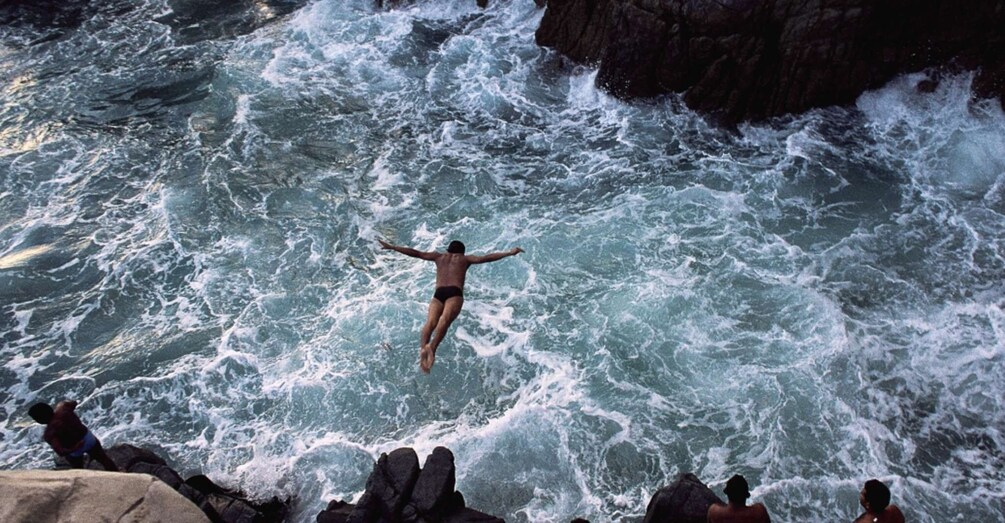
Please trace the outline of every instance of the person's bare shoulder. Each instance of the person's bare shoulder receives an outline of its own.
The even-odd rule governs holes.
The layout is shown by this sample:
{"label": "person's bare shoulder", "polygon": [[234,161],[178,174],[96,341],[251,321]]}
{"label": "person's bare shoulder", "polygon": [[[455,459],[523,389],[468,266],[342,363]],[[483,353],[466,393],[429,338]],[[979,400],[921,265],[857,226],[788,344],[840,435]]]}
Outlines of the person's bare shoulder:
{"label": "person's bare shoulder", "polygon": [[755,503],[750,507],[753,509],[754,515],[757,521],[764,522],[770,522],[770,517],[769,517],[767,509],[765,505],[761,503]]}
{"label": "person's bare shoulder", "polygon": [[718,503],[714,503],[709,506],[707,513],[707,521],[710,523],[714,523],[719,520],[719,518],[725,508],[725,505]]}
{"label": "person's bare shoulder", "polygon": [[889,505],[886,511],[890,518],[890,523],[905,523],[905,519],[903,514],[900,510],[896,505]]}
{"label": "person's bare shoulder", "polygon": [[872,520],[870,519],[868,513],[862,513],[860,516],[855,519],[852,523],[866,523]]}

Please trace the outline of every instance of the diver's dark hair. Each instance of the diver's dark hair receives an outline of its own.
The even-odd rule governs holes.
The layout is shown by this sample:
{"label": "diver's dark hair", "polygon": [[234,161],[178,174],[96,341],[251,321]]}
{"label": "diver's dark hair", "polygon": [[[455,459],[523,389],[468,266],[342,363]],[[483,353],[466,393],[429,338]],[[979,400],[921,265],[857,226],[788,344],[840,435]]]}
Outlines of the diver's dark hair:
{"label": "diver's dark hair", "polygon": [[869,509],[874,513],[882,512],[890,503],[891,494],[887,486],[882,482],[876,479],[871,479],[866,482],[864,486],[865,494],[865,498],[869,505]]}
{"label": "diver's dark hair", "polygon": [[51,406],[45,403],[38,403],[30,406],[28,413],[30,417],[40,424],[47,424],[53,419],[54,412]]}
{"label": "diver's dark hair", "polygon": [[450,242],[447,248],[447,253],[454,253],[463,254],[465,251],[465,247],[463,243],[459,241],[455,240]]}
{"label": "diver's dark hair", "polygon": [[750,496],[748,483],[742,475],[735,475],[727,481],[724,491],[725,492],[730,502],[743,502]]}

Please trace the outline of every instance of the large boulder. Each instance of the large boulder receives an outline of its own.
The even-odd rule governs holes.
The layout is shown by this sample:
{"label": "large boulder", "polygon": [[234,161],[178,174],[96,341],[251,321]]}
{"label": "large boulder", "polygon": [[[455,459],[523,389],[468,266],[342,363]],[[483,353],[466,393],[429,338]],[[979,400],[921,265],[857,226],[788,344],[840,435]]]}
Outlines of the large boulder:
{"label": "large boulder", "polygon": [[349,523],[365,523],[373,521],[400,521],[401,512],[410,497],[420,471],[417,455],[411,448],[399,448],[389,454],[382,454],[374,466],[373,470],[366,483],[366,490],[349,517]]}
{"label": "large boulder", "polygon": [[275,497],[266,502],[256,502],[249,499],[241,492],[229,490],[218,485],[204,475],[198,475],[188,478],[177,490],[187,495],[189,491],[194,492],[193,499],[214,522],[218,521],[222,523],[271,523],[284,521],[289,512],[290,500],[281,500]]}
{"label": "large boulder", "polygon": [[78,469],[55,471],[32,470],[24,471],[0,471],[0,521],[11,522],[45,521],[53,523],[87,521],[122,521],[150,523],[209,523],[207,516],[188,500],[158,479],[146,474],[114,473]]}
{"label": "large boulder", "polygon": [[658,490],[653,496],[648,506],[643,523],[705,523],[709,506],[723,501],[693,474],[689,473],[683,473],[673,483]]}
{"label": "large boulder", "polygon": [[316,518],[317,523],[410,523],[433,522],[468,523],[502,523],[501,519],[466,507],[462,495],[454,489],[456,475],[453,454],[445,447],[437,447],[427,459],[423,467],[419,469],[417,456],[411,448],[402,448],[380,456],[366,484],[366,490],[355,505],[334,500]]}
{"label": "large boulder", "polygon": [[[185,480],[158,455],[151,450],[127,444],[118,444],[105,449],[106,453],[119,468],[120,472],[125,472],[150,475],[157,478],[166,485],[176,491],[204,513],[212,523],[267,523],[283,521],[289,512],[290,501],[274,498],[266,502],[258,502],[250,500],[242,493],[221,487],[204,475],[196,475]],[[101,471],[105,469],[101,464],[89,458],[85,458],[85,468]],[[64,458],[56,457],[57,467],[64,468],[70,466]]]}
{"label": "large boulder", "polygon": [[454,495],[455,479],[455,470],[453,454],[444,447],[436,447],[426,460],[417,480],[411,496],[411,503],[418,514],[428,517],[448,513],[457,508],[457,499]]}
{"label": "large boulder", "polygon": [[864,0],[550,0],[536,35],[538,44],[552,48],[577,61],[599,65],[597,85],[622,97],[646,97],[682,91],[688,107],[716,115],[725,121],[755,120],[816,107],[851,103],[862,91],[879,87],[897,75],[940,66],[980,71],[975,87],[979,96],[1005,96],[1005,0],[971,0],[964,9],[957,1]]}

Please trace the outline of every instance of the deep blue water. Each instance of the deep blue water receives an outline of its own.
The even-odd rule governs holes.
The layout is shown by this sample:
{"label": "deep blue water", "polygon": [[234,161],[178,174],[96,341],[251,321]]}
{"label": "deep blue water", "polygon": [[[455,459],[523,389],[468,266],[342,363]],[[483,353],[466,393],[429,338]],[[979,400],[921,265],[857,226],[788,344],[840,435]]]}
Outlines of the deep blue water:
{"label": "deep blue water", "polygon": [[[0,33],[0,467],[50,467],[52,457],[24,412],[31,402],[78,398],[80,415],[106,443],[142,443],[168,455],[183,475],[201,473],[258,497],[295,496],[295,521],[311,521],[331,498],[358,498],[376,456],[405,445],[425,456],[438,444],[454,450],[459,488],[470,506],[516,521],[638,520],[655,489],[690,470],[718,491],[731,474],[743,473],[776,522],[852,520],[859,512],[858,491],[866,478],[882,478],[911,522],[1002,521],[1005,495],[1005,118],[997,104],[969,102],[969,75],[946,79],[934,93],[918,94],[911,75],[861,97],[854,107],[825,109],[728,131],[712,127],[672,98],[633,103],[615,100],[593,88],[594,69],[573,67],[533,42],[541,14],[532,0],[495,1],[483,12],[471,2],[423,2],[386,12],[363,0],[221,2],[211,9],[192,1],[120,0],[7,16]],[[522,246],[526,254],[470,270],[463,311],[428,377],[417,368],[418,334],[433,287],[433,265],[378,249],[377,238],[432,251],[458,237],[476,254]]]}

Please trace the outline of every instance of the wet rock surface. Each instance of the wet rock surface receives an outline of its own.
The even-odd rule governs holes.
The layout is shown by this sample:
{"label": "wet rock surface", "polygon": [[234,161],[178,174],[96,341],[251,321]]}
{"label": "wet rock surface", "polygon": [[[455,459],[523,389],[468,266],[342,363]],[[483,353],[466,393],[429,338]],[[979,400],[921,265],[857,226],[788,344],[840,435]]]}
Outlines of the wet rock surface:
{"label": "wet rock surface", "polygon": [[823,106],[849,104],[865,90],[880,87],[897,75],[934,67],[978,71],[974,86],[977,96],[1005,97],[1005,0],[975,0],[964,5],[944,0],[926,2],[850,0],[549,0],[536,36],[537,42],[582,63],[600,64],[596,84],[615,95],[630,98],[681,92],[687,106],[730,122],[759,119]]}
{"label": "wet rock surface", "polygon": [[411,448],[402,448],[380,456],[366,484],[366,491],[355,505],[338,500],[331,501],[325,510],[319,513],[316,519],[318,523],[369,523],[373,522],[406,523],[433,522],[468,523],[502,523],[502,519],[465,507],[463,496],[455,490],[455,467],[452,453],[444,447],[437,447],[428,457],[420,470],[416,453]]}

